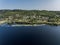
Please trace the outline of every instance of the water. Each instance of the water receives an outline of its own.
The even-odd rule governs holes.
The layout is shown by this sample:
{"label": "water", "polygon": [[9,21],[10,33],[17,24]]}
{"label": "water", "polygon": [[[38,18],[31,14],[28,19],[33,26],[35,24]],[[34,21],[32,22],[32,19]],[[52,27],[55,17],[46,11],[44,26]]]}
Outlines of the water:
{"label": "water", "polygon": [[51,26],[47,25],[39,26],[14,26],[14,27],[7,25],[3,25],[1,26],[0,27],[0,45],[60,45],[60,26]]}

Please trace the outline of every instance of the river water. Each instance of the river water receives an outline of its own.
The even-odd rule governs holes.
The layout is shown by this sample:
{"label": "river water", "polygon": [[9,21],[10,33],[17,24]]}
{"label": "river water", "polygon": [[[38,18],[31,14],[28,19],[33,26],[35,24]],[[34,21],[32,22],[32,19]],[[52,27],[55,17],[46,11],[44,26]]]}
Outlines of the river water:
{"label": "river water", "polygon": [[60,45],[60,26],[52,26],[48,25],[36,26],[15,26],[3,25],[4,26],[0,26],[0,45]]}

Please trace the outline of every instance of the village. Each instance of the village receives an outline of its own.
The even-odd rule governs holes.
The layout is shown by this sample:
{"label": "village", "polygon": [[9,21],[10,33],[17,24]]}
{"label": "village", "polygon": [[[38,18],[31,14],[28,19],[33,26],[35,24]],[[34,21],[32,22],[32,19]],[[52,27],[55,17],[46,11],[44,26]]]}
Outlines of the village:
{"label": "village", "polygon": [[29,25],[34,24],[54,24],[52,23],[56,24],[60,24],[60,23],[56,22],[56,20],[54,19],[49,19],[49,17],[43,17],[39,15],[40,16],[33,15],[29,16],[29,15],[22,16],[22,15],[17,14],[13,16],[8,16],[8,17],[2,20],[1,18],[0,23],[1,24],[6,23],[11,24],[15,24],[13,23],[18,24],[31,24]]}
{"label": "village", "polygon": [[[5,12],[5,13],[0,14],[0,24],[5,24],[3,23],[12,24],[21,24],[32,25],[37,24],[35,25],[40,24],[49,24],[56,25],[54,24],[59,25],[60,25],[60,15],[53,13],[55,12],[47,11],[37,11],[39,10],[35,11],[37,10],[33,11],[28,11],[24,10],[26,11],[22,10],[18,11],[19,10],[8,10],[7,9],[7,13],[6,10],[2,12]],[[9,12],[8,13],[8,11],[9,11]]]}

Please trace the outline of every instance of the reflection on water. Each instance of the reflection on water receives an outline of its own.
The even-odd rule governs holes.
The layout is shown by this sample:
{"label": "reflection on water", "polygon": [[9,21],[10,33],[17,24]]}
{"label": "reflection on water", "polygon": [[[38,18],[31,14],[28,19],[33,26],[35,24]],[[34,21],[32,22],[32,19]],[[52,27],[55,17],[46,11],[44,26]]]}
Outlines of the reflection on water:
{"label": "reflection on water", "polygon": [[51,26],[47,25],[41,26],[20,26],[16,27],[18,26],[13,27],[8,25],[2,25],[4,26],[0,26],[0,45],[60,45],[59,42],[60,44],[60,26]]}

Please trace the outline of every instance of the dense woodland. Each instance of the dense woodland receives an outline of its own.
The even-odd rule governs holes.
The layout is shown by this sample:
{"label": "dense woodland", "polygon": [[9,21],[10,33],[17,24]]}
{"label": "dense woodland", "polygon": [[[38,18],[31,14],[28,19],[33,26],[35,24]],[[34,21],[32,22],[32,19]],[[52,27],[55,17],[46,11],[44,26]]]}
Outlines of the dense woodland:
{"label": "dense woodland", "polygon": [[12,10],[6,9],[8,10],[0,10],[0,20],[7,20],[9,22],[21,22],[32,23],[36,23],[34,24],[38,23],[42,23],[53,22],[54,23],[55,22],[59,23],[60,21],[60,11],[54,11],[42,10],[24,10],[16,9]]}

